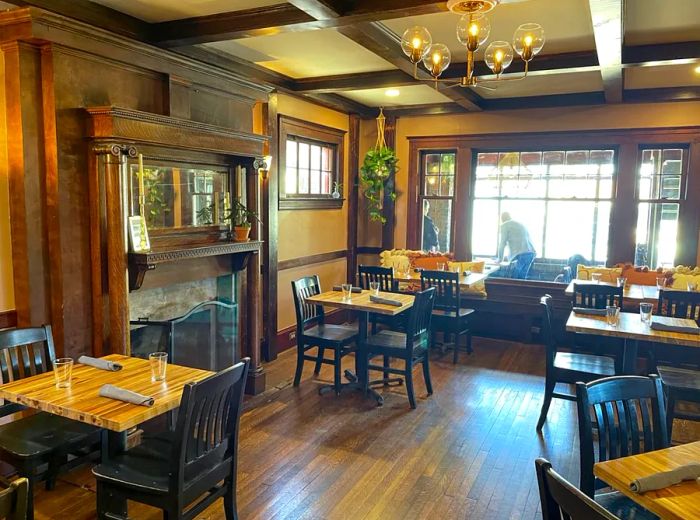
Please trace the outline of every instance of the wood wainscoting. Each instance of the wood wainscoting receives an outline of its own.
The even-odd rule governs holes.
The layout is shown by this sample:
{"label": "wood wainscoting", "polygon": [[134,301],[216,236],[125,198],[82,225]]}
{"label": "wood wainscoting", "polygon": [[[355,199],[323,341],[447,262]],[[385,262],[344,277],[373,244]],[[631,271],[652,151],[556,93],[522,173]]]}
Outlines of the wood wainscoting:
{"label": "wood wainscoting", "polygon": [[9,310],[5,311],[0,311],[0,330],[10,328],[16,327],[17,323],[17,315],[15,310]]}

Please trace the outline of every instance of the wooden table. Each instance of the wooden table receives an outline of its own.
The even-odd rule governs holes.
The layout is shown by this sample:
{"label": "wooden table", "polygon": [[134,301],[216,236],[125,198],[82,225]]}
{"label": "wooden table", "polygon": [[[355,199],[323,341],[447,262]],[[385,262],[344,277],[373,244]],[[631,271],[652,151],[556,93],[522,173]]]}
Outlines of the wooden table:
{"label": "wooden table", "polygon": [[[126,433],[130,428],[178,407],[186,383],[202,380],[215,373],[209,371],[169,364],[167,368],[166,381],[152,382],[149,360],[118,355],[110,355],[103,358],[122,364],[123,369],[117,372],[107,371],[75,363],[72,372],[72,384],[70,388],[56,388],[53,371],[0,385],[0,398],[36,409],[99,427],[104,429],[102,453],[103,459],[116,455],[126,449]],[[99,396],[99,388],[105,384],[110,384],[153,397],[155,401],[152,407],[141,406]],[[117,515],[125,516],[127,503],[112,503],[111,510]]]}
{"label": "wooden table", "polygon": [[681,465],[693,462],[700,462],[700,442],[692,443],[595,464],[594,469],[594,474],[612,487],[620,491],[634,501],[657,515],[664,520],[700,520],[700,484],[696,481],[687,481],[675,486],[642,494],[633,493],[629,488],[629,484],[635,479],[647,476],[657,472],[670,470]]}
{"label": "wooden table", "polygon": [[[467,288],[471,287],[487,278],[491,275],[498,271],[500,267],[496,265],[492,266],[486,265],[483,273],[472,272],[466,276],[461,272],[459,282],[460,287]],[[417,273],[412,271],[408,273],[394,273],[394,280],[401,282],[420,282],[421,278],[420,272]]]}
{"label": "wooden table", "polygon": [[[620,323],[616,326],[608,325],[604,316],[594,316],[582,314],[577,314],[572,311],[567,321],[566,330],[572,332],[620,338],[625,340],[623,361],[624,373],[633,373],[636,360],[639,340],[667,344],[695,347],[700,347],[700,336],[686,333],[672,332],[654,330],[647,324],[642,322],[639,313],[620,312]],[[653,319],[666,321],[673,320],[681,324],[685,321],[687,325],[695,324],[690,320],[683,320],[654,316]]]}
{"label": "wooden table", "polygon": [[[353,293],[349,301],[344,300],[342,292],[336,291],[330,291],[306,298],[305,302],[358,312],[359,333],[358,338],[358,353],[355,357],[355,374],[346,369],[345,376],[351,382],[342,385],[343,389],[364,390],[364,377],[366,373],[366,357],[363,352],[367,337],[368,313],[375,313],[390,316],[395,316],[411,308],[415,299],[414,295],[396,293],[380,292],[378,296],[401,301],[401,307],[370,302],[370,291],[364,290],[360,293]],[[383,404],[383,396],[370,389],[370,393],[379,405]]]}
{"label": "wooden table", "polygon": [[[632,284],[626,284],[623,295],[625,300],[637,304],[645,302],[657,304],[659,293],[657,286],[652,286]],[[605,282],[598,282],[587,280],[573,280],[567,287],[565,291],[566,295],[573,297],[574,293],[574,285],[604,285],[614,287],[616,287],[616,284]]]}

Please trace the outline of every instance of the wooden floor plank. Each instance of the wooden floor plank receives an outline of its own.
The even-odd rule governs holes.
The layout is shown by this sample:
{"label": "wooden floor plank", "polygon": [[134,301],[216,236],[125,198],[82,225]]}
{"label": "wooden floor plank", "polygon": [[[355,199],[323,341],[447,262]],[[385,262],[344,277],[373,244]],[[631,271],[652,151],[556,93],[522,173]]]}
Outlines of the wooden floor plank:
{"label": "wooden floor plank", "polygon": [[[473,355],[461,354],[459,363],[453,366],[450,353],[430,359],[435,395],[427,396],[420,372],[416,371],[417,410],[410,410],[403,386],[382,389],[386,404],[379,408],[356,393],[318,395],[318,386],[332,379],[331,367],[324,367],[319,377],[313,377],[311,363],[305,368],[301,386],[295,389],[290,383],[294,370],[295,352],[285,352],[268,369],[268,380],[272,390],[247,402],[248,409],[241,420],[238,495],[240,519],[303,519],[344,520],[348,518],[373,520],[436,519],[493,519],[532,520],[541,516],[533,459],[545,455],[562,475],[578,483],[578,447],[575,404],[555,399],[541,436],[534,430],[543,396],[544,350],[539,346],[475,338]],[[69,518],[73,520],[95,519],[94,480],[86,467],[62,477],[55,491],[38,490],[36,501],[37,519]],[[130,517],[139,520],[161,519],[158,510],[130,503]],[[222,501],[202,513],[200,520],[224,520]],[[352,369],[354,360],[349,356],[344,362]]]}

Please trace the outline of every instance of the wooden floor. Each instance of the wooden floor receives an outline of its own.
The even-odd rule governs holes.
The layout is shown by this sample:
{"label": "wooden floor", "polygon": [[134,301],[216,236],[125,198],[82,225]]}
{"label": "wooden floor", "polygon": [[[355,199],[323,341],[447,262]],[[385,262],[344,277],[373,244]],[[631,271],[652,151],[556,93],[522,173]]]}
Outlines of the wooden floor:
{"label": "wooden floor", "polygon": [[[402,386],[385,390],[385,406],[379,407],[355,394],[319,396],[310,363],[298,390],[289,385],[294,366],[293,352],[286,353],[268,367],[268,382],[273,390],[249,403],[254,406],[241,419],[238,496],[240,519],[463,519],[540,519],[538,495],[533,462],[537,456],[546,456],[560,473],[577,483],[578,449],[574,403],[554,400],[542,436],[535,432],[543,391],[544,353],[542,347],[475,338],[475,354],[462,354],[459,365],[451,365],[451,355],[431,359],[435,395],[427,398],[420,374],[416,371],[418,408],[411,411]],[[37,519],[60,518],[79,520],[95,518],[94,482],[88,470],[79,470],[62,478],[55,490],[37,494]],[[147,520],[160,518],[157,511],[132,503],[129,517]],[[205,520],[224,519],[221,500],[198,518]],[[319,380],[328,381],[331,373],[325,367]]]}

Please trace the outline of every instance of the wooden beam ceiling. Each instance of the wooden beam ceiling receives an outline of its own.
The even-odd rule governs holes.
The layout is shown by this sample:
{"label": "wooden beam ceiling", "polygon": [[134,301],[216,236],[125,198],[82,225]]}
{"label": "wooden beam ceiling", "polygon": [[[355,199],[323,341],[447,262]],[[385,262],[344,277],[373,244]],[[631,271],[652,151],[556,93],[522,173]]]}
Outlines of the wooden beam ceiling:
{"label": "wooden beam ceiling", "polygon": [[356,0],[351,7],[346,6],[351,2],[323,0],[292,0],[288,3],[253,9],[229,12],[152,24],[151,41],[159,46],[174,47],[297,31],[347,26],[362,22],[373,21],[446,11],[446,3],[423,0],[384,0],[380,2],[364,0]]}
{"label": "wooden beam ceiling", "polygon": [[623,17],[624,0],[589,0],[590,9],[599,64],[604,86],[605,100],[609,103],[622,103],[623,81],[622,60]]}

